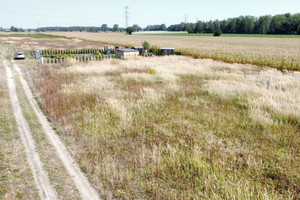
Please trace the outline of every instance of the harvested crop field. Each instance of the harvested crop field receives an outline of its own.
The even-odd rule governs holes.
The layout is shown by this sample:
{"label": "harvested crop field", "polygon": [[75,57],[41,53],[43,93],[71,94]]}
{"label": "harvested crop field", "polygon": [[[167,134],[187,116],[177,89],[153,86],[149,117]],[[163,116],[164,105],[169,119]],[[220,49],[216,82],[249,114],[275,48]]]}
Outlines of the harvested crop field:
{"label": "harvested crop field", "polygon": [[141,45],[143,41],[147,41],[152,45],[163,47],[169,47],[176,48],[179,53],[197,58],[208,58],[232,63],[253,64],[261,66],[268,66],[282,70],[286,69],[296,71],[300,71],[300,38],[268,38],[246,37],[214,37],[176,36],[150,35],[127,35],[123,33],[92,33],[70,32],[50,32],[46,34],[63,36],[73,38],[80,38],[89,41],[96,41],[104,43],[131,45]]}
{"label": "harvested crop field", "polygon": [[196,59],[180,56],[141,58],[129,60],[120,60],[112,59],[86,63],[75,63],[65,66],[49,65],[29,69],[34,87],[40,95],[42,106],[54,124],[58,133],[68,147],[103,199],[299,199],[300,180],[299,158],[300,136],[300,72],[282,72],[275,69],[258,67],[252,65],[230,64],[204,59]]}
{"label": "harvested crop field", "polygon": [[26,52],[28,51],[32,51],[37,48],[42,50],[45,49],[75,49],[73,48],[84,49],[103,48],[105,44],[92,42],[85,41],[78,39],[53,38],[47,38],[47,35],[45,38],[41,38],[29,37],[26,35],[26,37],[15,35],[12,38],[8,35],[0,34],[0,45],[9,44],[13,46],[15,51],[22,51]]}

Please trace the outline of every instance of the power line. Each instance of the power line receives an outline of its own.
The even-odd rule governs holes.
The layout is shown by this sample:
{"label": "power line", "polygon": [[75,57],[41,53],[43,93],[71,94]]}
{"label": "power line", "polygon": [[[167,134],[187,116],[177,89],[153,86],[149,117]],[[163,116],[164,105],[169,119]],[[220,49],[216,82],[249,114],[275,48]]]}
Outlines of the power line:
{"label": "power line", "polygon": [[129,7],[127,5],[125,8],[125,18],[126,24],[125,28],[128,28],[128,24],[129,12],[128,11]]}

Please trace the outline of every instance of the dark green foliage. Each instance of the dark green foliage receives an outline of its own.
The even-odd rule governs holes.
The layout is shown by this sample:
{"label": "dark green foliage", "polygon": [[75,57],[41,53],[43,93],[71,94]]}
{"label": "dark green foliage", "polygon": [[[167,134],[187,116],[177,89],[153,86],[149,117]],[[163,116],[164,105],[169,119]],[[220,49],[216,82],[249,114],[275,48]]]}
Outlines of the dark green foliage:
{"label": "dark green foliage", "polygon": [[135,30],[134,31],[134,27],[128,27],[126,30],[127,34],[131,35]]}
{"label": "dark green foliage", "polygon": [[161,52],[160,47],[156,46],[152,46],[150,49],[150,52],[154,54],[155,55],[161,55]]}
{"label": "dark green foliage", "polygon": [[213,34],[213,36],[221,36],[222,32],[220,28],[219,28],[215,30]]}
{"label": "dark green foliage", "polygon": [[231,18],[221,21],[217,20],[213,21],[211,20],[207,22],[201,21],[196,22],[198,23],[183,23],[172,25],[168,27],[168,31],[188,31],[188,33],[212,33],[220,28],[223,33],[244,34],[300,34],[300,13],[294,14],[287,13],[273,16],[267,15],[259,17],[249,16],[242,16],[235,18]]}

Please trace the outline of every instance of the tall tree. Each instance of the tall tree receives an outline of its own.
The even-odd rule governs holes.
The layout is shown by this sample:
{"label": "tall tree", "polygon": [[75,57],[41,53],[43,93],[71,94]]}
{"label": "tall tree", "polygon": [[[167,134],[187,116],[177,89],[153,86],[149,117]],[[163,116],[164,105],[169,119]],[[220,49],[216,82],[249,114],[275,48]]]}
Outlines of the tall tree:
{"label": "tall tree", "polygon": [[120,31],[119,30],[119,25],[118,24],[114,24],[112,30],[114,32]]}
{"label": "tall tree", "polygon": [[268,15],[264,16],[262,16],[256,21],[255,26],[255,33],[260,34],[267,34],[269,32],[270,26],[272,20],[272,16]]}
{"label": "tall tree", "polygon": [[102,31],[107,32],[108,31],[108,27],[107,24],[102,24],[101,29]]}
{"label": "tall tree", "polygon": [[134,31],[141,31],[142,29],[139,25],[135,24],[133,25]]}

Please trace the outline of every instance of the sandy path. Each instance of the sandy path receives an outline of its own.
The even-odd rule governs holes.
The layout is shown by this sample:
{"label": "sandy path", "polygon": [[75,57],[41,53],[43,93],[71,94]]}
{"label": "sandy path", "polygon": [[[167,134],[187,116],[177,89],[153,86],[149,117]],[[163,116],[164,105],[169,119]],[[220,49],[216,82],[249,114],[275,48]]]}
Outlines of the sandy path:
{"label": "sandy path", "polygon": [[29,126],[22,112],[21,106],[17,95],[15,83],[14,83],[11,70],[6,60],[3,62],[6,70],[6,75],[10,98],[18,128],[21,137],[23,142],[26,149],[27,158],[31,168],[32,173],[39,191],[41,199],[58,199],[56,192],[50,183],[49,178],[47,174],[44,170],[38,154],[35,150],[35,146]]}
{"label": "sandy path", "polygon": [[99,199],[98,194],[90,184],[88,180],[81,171],[75,161],[69,153],[65,146],[53,130],[45,116],[42,112],[34,98],[28,84],[25,80],[23,76],[24,76],[19,67],[14,63],[14,67],[17,72],[26,96],[31,104],[32,108],[37,116],[40,123],[50,142],[55,148],[58,154],[66,169],[76,185],[78,190],[81,195],[82,199],[93,200]]}

